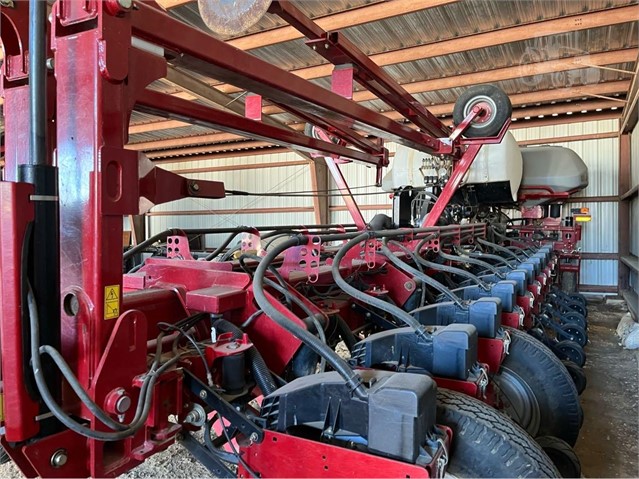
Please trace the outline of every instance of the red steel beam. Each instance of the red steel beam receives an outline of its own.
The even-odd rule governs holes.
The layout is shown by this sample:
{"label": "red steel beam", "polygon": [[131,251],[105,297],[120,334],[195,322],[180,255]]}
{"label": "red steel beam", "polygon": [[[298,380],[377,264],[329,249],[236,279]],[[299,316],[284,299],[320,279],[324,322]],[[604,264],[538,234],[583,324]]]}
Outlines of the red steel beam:
{"label": "red steel beam", "polygon": [[273,126],[237,115],[162,93],[146,90],[137,99],[136,108],[140,111],[159,116],[190,121],[199,124],[205,123],[221,131],[238,134],[292,148],[293,147],[312,153],[326,153],[346,157],[360,162],[377,166],[386,166],[388,162],[387,153],[382,156],[376,156],[329,142],[322,141],[291,130]]}
{"label": "red steel beam", "polygon": [[234,48],[195,28],[190,27],[143,3],[137,3],[138,10],[132,12],[132,26],[134,35],[173,52],[179,52],[175,59],[177,63],[197,72],[232,84],[298,110],[324,117],[346,128],[362,130],[371,135],[382,137],[424,152],[435,152],[445,147],[440,140],[400,124],[382,115],[309,82],[240,50]]}

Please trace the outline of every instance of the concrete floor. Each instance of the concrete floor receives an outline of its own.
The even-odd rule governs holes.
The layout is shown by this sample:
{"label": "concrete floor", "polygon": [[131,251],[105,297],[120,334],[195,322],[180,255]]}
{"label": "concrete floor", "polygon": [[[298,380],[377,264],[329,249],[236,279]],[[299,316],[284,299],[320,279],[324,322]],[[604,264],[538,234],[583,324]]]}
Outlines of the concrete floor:
{"label": "concrete floor", "polygon": [[[583,476],[587,478],[602,477],[639,477],[639,370],[638,363],[639,353],[621,349],[615,332],[618,323],[626,310],[622,302],[600,302],[589,305],[589,333],[590,343],[586,349],[588,359],[585,368],[589,385],[581,397],[585,418],[576,450],[581,460]],[[180,446],[174,445],[168,451],[158,454],[123,477],[134,479],[162,477],[178,477],[187,478],[207,477],[209,473]],[[12,463],[0,465],[0,478],[19,478],[23,476]]]}
{"label": "concrete floor", "polygon": [[580,437],[575,449],[582,463],[582,473],[584,477],[639,477],[639,381],[638,352],[621,349],[615,331],[620,319],[626,311],[625,304],[611,301],[589,304],[589,343],[586,348],[587,360],[585,367],[588,381],[588,385],[581,397],[585,418]]}

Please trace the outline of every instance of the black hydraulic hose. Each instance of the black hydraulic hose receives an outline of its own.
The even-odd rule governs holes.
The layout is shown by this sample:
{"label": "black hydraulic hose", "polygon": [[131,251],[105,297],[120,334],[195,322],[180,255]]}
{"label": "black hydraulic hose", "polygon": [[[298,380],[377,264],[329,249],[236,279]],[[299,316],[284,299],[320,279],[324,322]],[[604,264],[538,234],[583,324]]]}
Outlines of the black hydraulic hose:
{"label": "black hydraulic hose", "polygon": [[[278,389],[278,388],[262,356],[255,346],[246,351],[246,355],[252,375],[260,388],[264,396],[270,395]],[[232,333],[234,339],[241,339],[243,335],[243,331],[232,323],[224,319],[216,319],[212,325],[215,329],[224,333]]]}
{"label": "black hydraulic hose", "polygon": [[232,241],[238,234],[245,232],[252,232],[256,231],[252,228],[246,227],[239,227],[238,230],[228,235],[228,237],[224,240],[222,244],[211,253],[203,258],[205,261],[211,261],[224,251],[224,250]]}
{"label": "black hydraulic hose", "polygon": [[465,254],[459,256],[451,255],[445,253],[440,249],[438,254],[442,259],[459,263],[464,263],[471,264],[482,267],[490,271],[494,274],[501,279],[505,279],[505,275],[498,269],[491,264],[486,262],[469,256]]}
{"label": "black hydraulic hose", "polygon": [[505,265],[510,269],[516,269],[508,260],[501,256],[482,252],[475,253],[477,252],[468,252],[467,255],[474,258],[484,258],[490,260],[492,260]]}
{"label": "black hydraulic hose", "polygon": [[429,261],[419,255],[419,253],[425,241],[421,241],[415,248],[415,260],[422,265],[437,270],[446,272],[467,278],[471,280],[481,288],[486,291],[490,291],[490,286],[479,278],[479,277],[463,269]]}
{"label": "black hydraulic hose", "polygon": [[477,238],[477,241],[481,244],[497,252],[501,252],[509,256],[517,261],[521,261],[521,259],[513,252],[503,246],[490,242],[481,238]]}
{"label": "black hydraulic hose", "polygon": [[42,0],[29,0],[29,42],[28,46],[29,74],[30,139],[29,144],[29,164],[34,165],[47,165],[46,143],[47,121],[47,84],[47,73],[46,60],[47,46],[46,42],[47,2]]}
{"label": "black hydraulic hose", "polygon": [[[294,302],[301,308],[313,324],[322,343],[327,344],[325,333],[323,328],[313,312],[297,297],[293,295],[284,287],[265,277],[264,283],[282,294],[286,297],[288,303],[290,304]],[[325,359],[320,354],[320,372],[324,372],[326,363]]]}
{"label": "black hydraulic hose", "polygon": [[336,318],[338,331],[348,350],[351,352],[357,342],[357,339],[344,319],[339,315],[333,316]]}
{"label": "black hydraulic hose", "polygon": [[339,269],[340,263],[348,251],[363,241],[367,241],[376,236],[376,232],[368,231],[355,237],[342,246],[334,257],[331,269],[335,283],[345,292],[356,299],[386,312],[397,318],[415,330],[415,333],[421,338],[425,340],[430,340],[430,335],[426,331],[424,326],[412,316],[402,309],[383,300],[367,294],[350,285],[341,275]]}
{"label": "black hydraulic hose", "polygon": [[308,240],[306,236],[300,235],[283,242],[278,245],[263,258],[256,270],[253,283],[255,299],[261,309],[274,321],[284,329],[299,339],[327,361],[344,379],[353,392],[361,398],[367,398],[367,391],[361,383],[361,379],[348,364],[348,363],[310,332],[291,321],[274,307],[265,295],[264,288],[265,275],[269,265],[280,254],[288,248],[307,244]]}
{"label": "black hydraulic hose", "polygon": [[[178,361],[181,357],[177,356],[171,359],[158,368],[161,356],[163,333],[158,337],[156,355],[150,371],[146,376],[140,389],[138,404],[132,421],[129,425],[116,423],[102,410],[86,393],[58,351],[47,345],[39,346],[39,320],[36,301],[30,285],[28,285],[27,302],[31,330],[30,339],[32,368],[37,387],[44,402],[49,409],[58,420],[69,429],[85,437],[103,441],[115,441],[124,439],[133,435],[146,422],[152,403],[152,391],[156,380],[163,372]],[[60,406],[53,397],[45,380],[40,357],[42,353],[49,354],[56,363],[71,386],[94,416],[110,428],[126,428],[115,432],[107,432],[90,429],[71,418]]]}
{"label": "black hydraulic hose", "polygon": [[[508,241],[517,241],[529,244],[530,246],[527,250],[534,250],[537,246],[532,239],[519,236],[514,236],[510,237],[498,232],[496,228],[492,228],[494,234],[503,240]],[[523,248],[516,247],[527,257],[530,256],[525,252]]]}
{"label": "black hydraulic hose", "polygon": [[463,309],[467,309],[467,307],[460,299],[460,298],[439,282],[430,277],[426,274],[411,266],[407,263],[403,261],[393,253],[387,245],[391,242],[411,256],[413,256],[413,252],[400,243],[393,241],[389,241],[388,238],[384,238],[382,242],[382,252],[392,263],[400,269],[420,279],[422,282],[438,291],[446,296],[449,300],[453,302],[459,307]]}

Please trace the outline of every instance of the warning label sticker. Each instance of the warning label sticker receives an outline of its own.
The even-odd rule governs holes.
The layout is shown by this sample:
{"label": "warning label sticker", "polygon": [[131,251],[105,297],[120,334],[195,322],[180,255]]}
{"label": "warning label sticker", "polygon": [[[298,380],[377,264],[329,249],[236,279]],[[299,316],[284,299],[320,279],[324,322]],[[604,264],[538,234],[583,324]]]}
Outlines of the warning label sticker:
{"label": "warning label sticker", "polygon": [[114,285],[105,287],[104,302],[104,319],[113,319],[119,317],[119,310],[120,304],[119,300],[120,296],[120,285]]}

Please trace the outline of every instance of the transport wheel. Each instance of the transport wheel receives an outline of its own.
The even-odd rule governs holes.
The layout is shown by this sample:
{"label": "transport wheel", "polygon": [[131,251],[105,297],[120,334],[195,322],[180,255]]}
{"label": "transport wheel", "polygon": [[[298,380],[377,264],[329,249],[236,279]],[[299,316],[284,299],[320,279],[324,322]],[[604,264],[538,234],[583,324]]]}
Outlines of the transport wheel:
{"label": "transport wheel", "polygon": [[562,325],[563,324],[575,324],[585,330],[586,330],[587,326],[587,321],[583,315],[575,311],[566,313],[560,315]]}
{"label": "transport wheel", "polygon": [[459,125],[471,112],[474,106],[479,105],[486,108],[488,111],[486,115],[475,119],[465,131],[463,135],[467,137],[490,137],[498,135],[505,122],[512,116],[512,106],[508,95],[499,88],[493,85],[479,85],[470,88],[463,93],[457,100],[454,107],[453,117],[455,125]]}
{"label": "transport wheel", "polygon": [[511,337],[509,352],[499,370],[492,378],[498,407],[533,437],[550,435],[561,438],[573,446],[578,437],[583,413],[579,401],[578,393],[570,375],[560,360],[550,349],[524,332],[506,327]]}
{"label": "transport wheel", "polygon": [[583,348],[587,344],[588,340],[587,334],[585,330],[579,326],[575,324],[564,324],[559,327],[566,335],[558,335],[558,339],[565,340],[573,341]]}
{"label": "transport wheel", "polygon": [[573,362],[580,367],[583,367],[586,361],[586,355],[582,347],[571,341],[567,340],[565,341],[559,341],[555,346],[562,356],[562,359],[566,359]]}
{"label": "transport wheel", "polygon": [[573,362],[569,360],[562,360],[562,362],[568,371],[572,378],[579,395],[581,395],[585,389],[587,385],[587,378],[585,373],[582,368]]}
{"label": "transport wheel", "polygon": [[535,441],[542,447],[544,451],[550,458],[558,470],[562,478],[581,478],[581,466],[579,458],[571,447],[564,441],[555,437],[549,436],[535,438]]}
{"label": "transport wheel", "polygon": [[559,477],[559,473],[550,459],[530,436],[508,418],[493,408],[476,399],[461,393],[439,388],[437,395],[437,423],[452,428],[453,438],[448,461],[447,474],[457,477]]}

